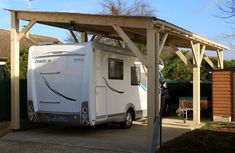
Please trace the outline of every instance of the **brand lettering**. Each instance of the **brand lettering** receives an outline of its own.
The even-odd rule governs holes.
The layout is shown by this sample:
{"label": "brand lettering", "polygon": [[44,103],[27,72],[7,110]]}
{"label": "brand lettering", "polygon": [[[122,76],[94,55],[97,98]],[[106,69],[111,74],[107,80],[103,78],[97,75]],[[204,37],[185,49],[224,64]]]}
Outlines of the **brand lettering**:
{"label": "brand lettering", "polygon": [[52,61],[49,59],[48,60],[44,59],[37,59],[36,58],[35,63],[48,63]]}

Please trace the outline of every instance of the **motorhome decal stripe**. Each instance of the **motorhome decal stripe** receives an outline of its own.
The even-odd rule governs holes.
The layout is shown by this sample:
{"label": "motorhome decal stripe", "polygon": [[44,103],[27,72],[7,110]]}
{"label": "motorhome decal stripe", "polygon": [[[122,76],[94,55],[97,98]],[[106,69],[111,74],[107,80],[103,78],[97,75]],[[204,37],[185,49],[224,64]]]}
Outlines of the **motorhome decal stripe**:
{"label": "motorhome decal stripe", "polygon": [[46,86],[53,92],[57,95],[62,97],[68,100],[73,101],[78,101],[76,99],[70,98],[66,96],[65,96],[51,87],[49,83],[46,79],[46,77],[45,79],[42,75],[42,77]]}
{"label": "motorhome decal stripe", "polygon": [[57,54],[53,55],[46,55],[34,57],[34,59],[44,58],[49,57],[63,56],[85,56],[85,54],[63,54],[55,55]]}
{"label": "motorhome decal stripe", "polygon": [[124,113],[119,113],[117,114],[109,114],[108,117],[112,117],[123,116],[126,114]]}
{"label": "motorhome decal stripe", "polygon": [[143,90],[147,91],[147,89],[144,85],[140,83],[140,87],[141,86]]}
{"label": "motorhome decal stripe", "polygon": [[39,74],[60,74],[60,72],[42,72]]}
{"label": "motorhome decal stripe", "polygon": [[122,94],[125,92],[123,91],[119,91],[113,88],[109,85],[107,80],[103,77],[104,81],[106,85],[111,91],[116,92]]}

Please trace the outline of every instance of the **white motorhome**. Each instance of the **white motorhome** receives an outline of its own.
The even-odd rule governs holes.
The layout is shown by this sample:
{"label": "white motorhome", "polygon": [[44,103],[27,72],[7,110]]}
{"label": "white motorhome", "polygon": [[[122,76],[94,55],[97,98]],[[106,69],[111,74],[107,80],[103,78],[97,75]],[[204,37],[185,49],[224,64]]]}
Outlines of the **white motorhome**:
{"label": "white motorhome", "polygon": [[70,123],[74,123],[81,126],[86,125],[92,126],[103,123],[112,122],[120,122],[123,128],[129,128],[132,124],[133,120],[147,115],[147,87],[146,70],[139,60],[134,56],[132,52],[127,49],[107,45],[100,43],[89,42],[70,45],[56,45],[34,46],[30,48],[28,62],[28,114],[29,120],[37,122],[47,122]]}

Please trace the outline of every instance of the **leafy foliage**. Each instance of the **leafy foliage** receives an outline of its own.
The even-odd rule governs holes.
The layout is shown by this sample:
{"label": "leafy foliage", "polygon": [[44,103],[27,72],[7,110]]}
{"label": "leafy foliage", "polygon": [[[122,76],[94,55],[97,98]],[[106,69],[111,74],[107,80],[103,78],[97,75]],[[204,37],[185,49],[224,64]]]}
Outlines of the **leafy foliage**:
{"label": "leafy foliage", "polygon": [[[164,69],[162,70],[163,76],[164,74],[165,79],[172,80],[184,81],[188,81],[192,80],[192,73],[188,68],[181,60],[177,55],[175,55],[169,60],[165,60],[169,62],[165,63]],[[163,60],[165,61],[164,58]]]}
{"label": "leafy foliage", "polygon": [[231,60],[229,61],[224,61],[224,67],[225,69],[230,68],[235,68],[235,60]]}
{"label": "leafy foliage", "polygon": [[[28,51],[29,49],[27,48],[25,48],[21,50],[20,53],[20,77],[19,75],[20,79],[26,79],[27,77],[27,73],[28,57]],[[8,80],[10,77],[10,59],[8,59],[6,66],[4,70],[7,78]]]}
{"label": "leafy foliage", "polygon": [[[163,60],[165,61],[165,66],[162,72],[165,78],[169,80],[186,81],[192,81],[193,77],[193,75],[191,71],[189,69],[181,60],[175,53],[174,55],[168,58],[166,56]],[[211,81],[211,74],[212,68],[204,61],[202,61],[201,72],[201,81],[207,82],[205,81]],[[188,52],[184,52],[185,55]],[[212,61],[215,61],[215,59],[212,59]],[[192,63],[192,58],[191,61]]]}

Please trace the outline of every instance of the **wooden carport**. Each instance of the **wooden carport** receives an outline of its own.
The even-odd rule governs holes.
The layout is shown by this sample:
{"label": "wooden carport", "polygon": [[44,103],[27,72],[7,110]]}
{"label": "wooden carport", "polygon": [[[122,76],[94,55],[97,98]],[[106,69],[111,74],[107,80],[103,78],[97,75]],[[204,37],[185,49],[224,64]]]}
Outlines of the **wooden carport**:
{"label": "wooden carport", "polygon": [[[19,100],[19,41],[34,24],[37,23],[68,29],[71,31],[79,31],[83,33],[83,41],[87,41],[87,34],[91,34],[95,36],[97,40],[101,37],[108,37],[123,40],[130,49],[140,60],[147,68],[148,72],[148,132],[150,135],[153,128],[154,117],[159,115],[159,102],[158,95],[159,91],[158,70],[159,56],[164,46],[171,46],[183,62],[192,70],[193,74],[193,121],[197,127],[200,123],[200,68],[202,60],[204,59],[215,69],[223,69],[223,51],[227,49],[227,47],[199,36],[177,26],[157,18],[153,17],[127,16],[118,16],[100,15],[75,13],[59,12],[41,12],[14,10],[9,10],[11,13],[11,129],[20,129]],[[214,65],[210,59],[204,55],[205,50],[216,51],[218,58],[218,65]],[[194,62],[192,64],[178,48],[187,48],[192,50]],[[142,42],[147,43],[147,56],[143,55],[133,41]],[[20,33],[19,28],[19,21],[21,20],[29,21],[28,25]]]}

